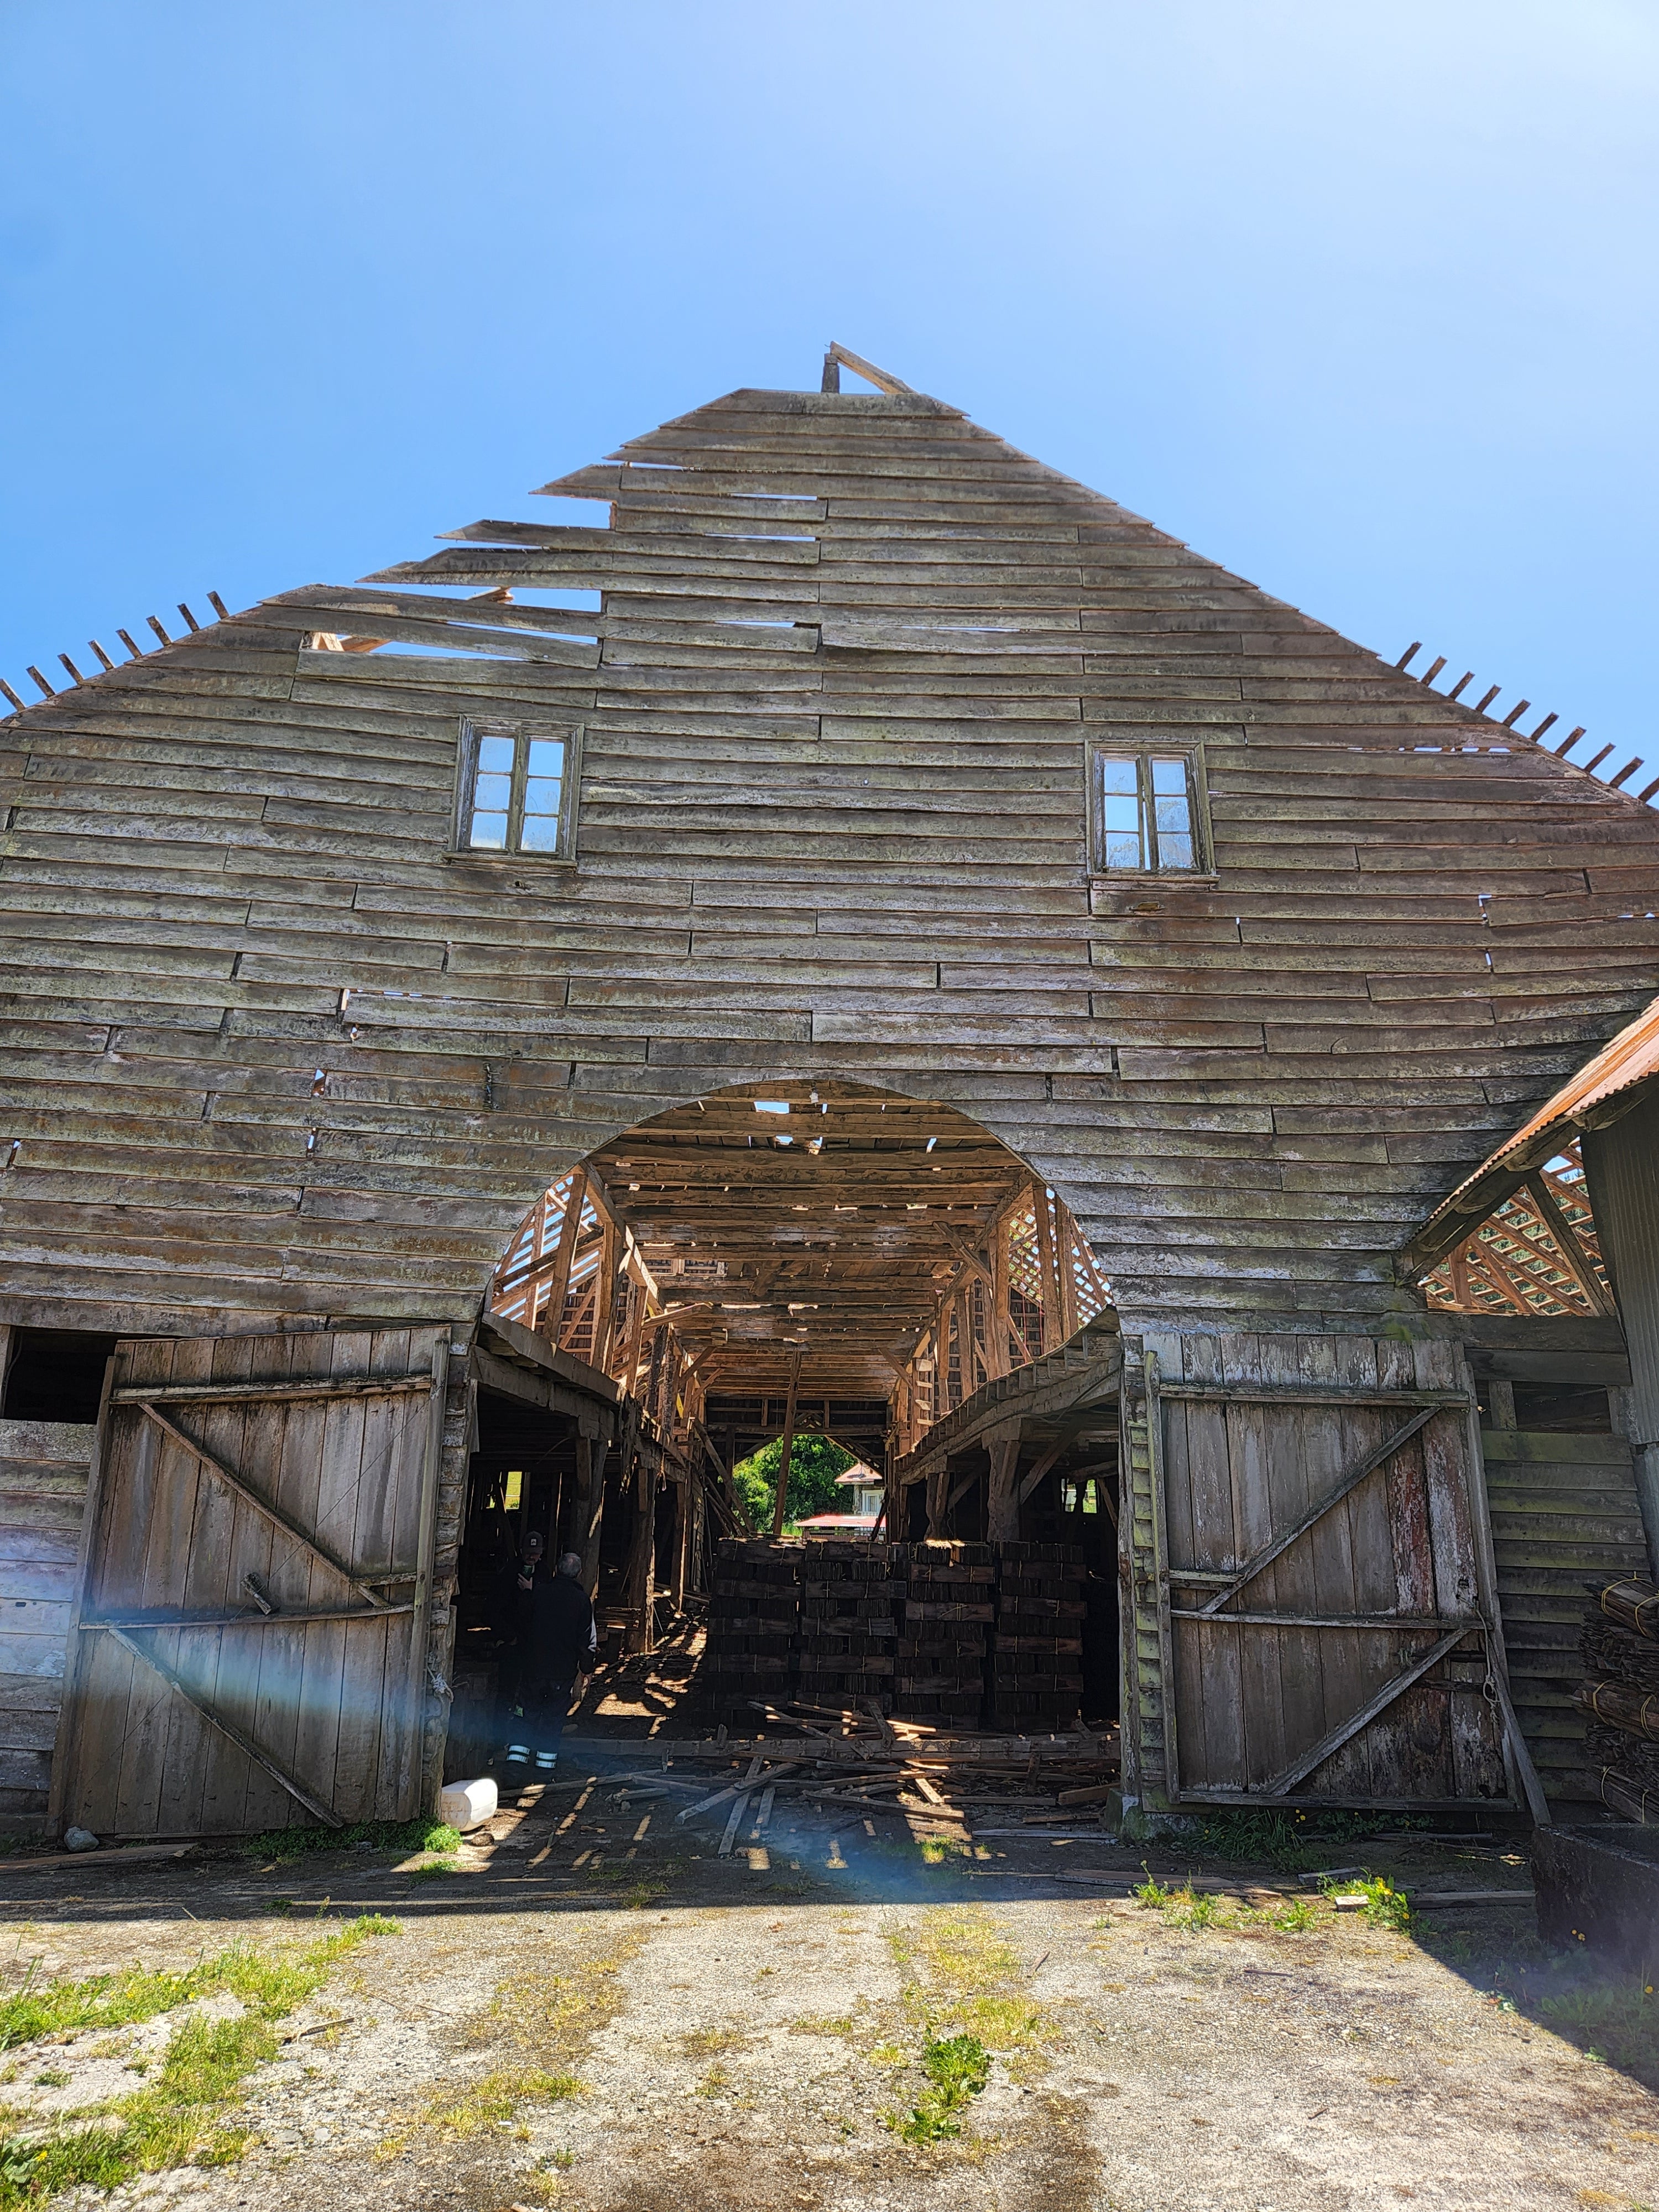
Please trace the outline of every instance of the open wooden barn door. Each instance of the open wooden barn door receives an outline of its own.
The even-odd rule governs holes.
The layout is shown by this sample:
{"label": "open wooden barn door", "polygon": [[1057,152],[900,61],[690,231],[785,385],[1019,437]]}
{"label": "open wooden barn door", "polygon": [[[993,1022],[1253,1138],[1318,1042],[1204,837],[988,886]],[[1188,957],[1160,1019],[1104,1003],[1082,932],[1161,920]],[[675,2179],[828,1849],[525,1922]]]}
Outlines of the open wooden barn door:
{"label": "open wooden barn door", "polygon": [[1505,1727],[1509,1700],[1491,1566],[1491,1540],[1467,1374],[1456,1346],[1357,1338],[1158,1337],[1125,1346],[1126,1504],[1120,1541],[1126,1615],[1126,1786],[1146,1805],[1299,1802],[1405,1807],[1510,1800],[1537,1789],[1517,1734]]}
{"label": "open wooden barn door", "polygon": [[333,1823],[411,1817],[418,1808],[430,1588],[448,1351],[448,1330],[426,1328],[211,1339],[125,1340],[118,1346],[104,1393],[84,1529],[81,1591],[71,1633],[50,1824],[124,1837],[257,1832],[299,1819]]}

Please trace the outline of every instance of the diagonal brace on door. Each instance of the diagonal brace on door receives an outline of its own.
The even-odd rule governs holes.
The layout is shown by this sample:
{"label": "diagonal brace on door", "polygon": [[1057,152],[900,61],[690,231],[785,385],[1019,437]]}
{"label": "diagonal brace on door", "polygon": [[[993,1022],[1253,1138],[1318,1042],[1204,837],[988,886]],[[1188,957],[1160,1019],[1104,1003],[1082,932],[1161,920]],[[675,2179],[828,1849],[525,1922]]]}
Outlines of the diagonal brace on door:
{"label": "diagonal brace on door", "polygon": [[1358,1711],[1338,1723],[1298,1759],[1261,1786],[1261,1796],[1282,1796],[1358,1734],[1473,1632],[1484,1632],[1486,1624],[1477,1617],[1460,1623],[1382,1686]]}
{"label": "diagonal brace on door", "polygon": [[345,1581],[378,1613],[392,1609],[374,1585],[380,1583],[415,1579],[415,1570],[392,1570],[371,1577],[362,1577],[328,1550],[313,1536],[252,1488],[239,1475],[179,1429],[151,1403],[138,1400],[138,1410],[167,1437],[251,1507]]}
{"label": "diagonal brace on door", "polygon": [[103,1624],[103,1632],[167,1681],[205,1721],[268,1773],[299,1802],[330,1827],[341,1828],[345,1823],[333,1808],[307,1790],[252,1737],[214,1709],[129,1629]]}
{"label": "diagonal brace on door", "polygon": [[1365,1455],[1340,1479],[1334,1489],[1311,1508],[1291,1527],[1259,1549],[1194,1616],[1200,1619],[1218,1616],[1221,1607],[1353,1491],[1369,1475],[1393,1456],[1444,1407],[1434,1406],[1421,1408],[1396,1432]]}

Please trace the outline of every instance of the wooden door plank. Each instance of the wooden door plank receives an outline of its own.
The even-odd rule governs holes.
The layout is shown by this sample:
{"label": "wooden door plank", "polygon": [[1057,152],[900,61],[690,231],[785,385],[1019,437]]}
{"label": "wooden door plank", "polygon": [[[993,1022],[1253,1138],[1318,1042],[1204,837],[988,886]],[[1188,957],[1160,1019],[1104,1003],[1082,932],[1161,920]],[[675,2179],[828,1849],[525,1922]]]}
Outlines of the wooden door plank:
{"label": "wooden door plank", "polygon": [[[158,1408],[143,1401],[138,1409],[169,1441],[216,1479],[242,1503],[264,1519],[288,1541],[329,1567],[370,1605],[383,1607],[386,1601],[380,1594],[377,1583],[398,1578],[393,1575],[384,1575],[370,1579],[354,1574],[349,1565],[317,1541],[282,1507],[261,1494],[198,1441],[184,1433]],[[256,1431],[280,1455],[279,1431],[270,1423]]]}
{"label": "wooden door plank", "polygon": [[1219,1612],[1229,1600],[1275,1561],[1304,1534],[1428,1424],[1437,1408],[1425,1407],[1346,1471],[1338,1482],[1297,1515],[1292,1523],[1254,1551],[1227,1586],[1201,1609],[1207,1615]]}
{"label": "wooden door plank", "polygon": [[1376,1691],[1357,1711],[1346,1716],[1326,1732],[1314,1745],[1260,1785],[1261,1796],[1284,1796],[1377,1716],[1471,1633],[1481,1632],[1484,1626],[1477,1620],[1455,1625]]}
{"label": "wooden door plank", "polygon": [[291,1796],[327,1825],[337,1828],[344,1825],[338,1815],[295,1778],[236,1723],[209,1706],[144,1639],[143,1632],[135,1634],[125,1629],[112,1627],[102,1632],[142,1662],[180,1698],[198,1710],[205,1722],[239,1749],[251,1763],[258,1765]]}

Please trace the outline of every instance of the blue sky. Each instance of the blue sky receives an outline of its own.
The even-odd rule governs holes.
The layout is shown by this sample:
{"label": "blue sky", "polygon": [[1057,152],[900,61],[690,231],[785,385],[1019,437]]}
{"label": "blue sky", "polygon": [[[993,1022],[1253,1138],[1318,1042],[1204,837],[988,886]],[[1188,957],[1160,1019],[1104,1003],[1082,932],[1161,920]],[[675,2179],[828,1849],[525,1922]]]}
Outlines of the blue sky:
{"label": "blue sky", "polygon": [[1414,638],[1488,682],[1591,728],[1589,743],[1659,758],[1653,715],[1655,242],[1659,11],[1626,1],[1324,0],[885,1],[812,8],[747,0],[494,0],[482,8],[414,1],[6,1],[0,8],[0,351],[6,398],[0,672],[10,679],[216,586],[233,607],[306,580],[347,581],[477,516],[535,514],[528,489],[733,386],[812,386],[832,335],[1391,658]]}

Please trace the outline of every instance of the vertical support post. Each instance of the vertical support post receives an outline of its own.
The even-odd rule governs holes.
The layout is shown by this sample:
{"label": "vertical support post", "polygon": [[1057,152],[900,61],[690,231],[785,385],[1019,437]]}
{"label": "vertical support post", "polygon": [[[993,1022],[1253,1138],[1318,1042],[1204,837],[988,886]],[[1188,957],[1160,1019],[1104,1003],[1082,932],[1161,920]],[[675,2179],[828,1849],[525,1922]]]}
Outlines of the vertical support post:
{"label": "vertical support post", "polygon": [[684,1476],[675,1486],[678,1519],[675,1532],[675,1561],[672,1595],[677,1613],[684,1614],[690,1573],[692,1520],[699,1485],[695,1468],[689,1468]]}
{"label": "vertical support post", "polygon": [[580,1553],[583,1560],[582,1583],[591,1600],[597,1593],[599,1555],[605,1501],[605,1470],[611,1440],[608,1431],[602,1431],[597,1438],[578,1437],[579,1507],[570,1548]]}
{"label": "vertical support post", "polygon": [[1132,1796],[1150,1811],[1165,1809],[1178,1799],[1173,1672],[1170,1652],[1169,1595],[1164,1534],[1163,1416],[1158,1389],[1158,1353],[1144,1346],[1136,1362],[1129,1341],[1126,1343],[1122,1393],[1125,1463],[1119,1534],[1123,1581],[1121,1618],[1123,1679],[1123,1786],[1127,1808]]}
{"label": "vertical support post", "polygon": [[1624,1396],[1625,1431],[1632,1449],[1638,1504],[1645,1531],[1651,1572],[1659,1577],[1659,1096],[1649,1089],[1636,1105],[1605,1128],[1586,1131],[1581,1144],[1589,1194],[1598,1230],[1599,1243],[1626,1338],[1632,1381]]}
{"label": "vertical support post", "polygon": [[580,1224],[586,1200],[586,1177],[585,1170],[579,1167],[572,1172],[571,1188],[561,1224],[541,1331],[550,1344],[558,1348],[571,1269],[580,1231]]}
{"label": "vertical support post", "polygon": [[628,1648],[634,1652],[648,1653],[653,1647],[653,1579],[655,1542],[655,1505],[659,1472],[659,1455],[649,1443],[637,1452],[635,1477],[635,1526],[624,1582],[624,1601],[632,1616],[627,1633]]}
{"label": "vertical support post", "polygon": [[100,1518],[112,1449],[110,1395],[114,1381],[118,1354],[112,1354],[105,1364],[77,1555],[76,1577],[66,1639],[66,1661],[49,1782],[45,1832],[49,1840],[60,1841],[74,1801],[71,1791],[82,1690],[94,1638],[82,1636],[79,1621],[88,1601],[92,1555]]}
{"label": "vertical support post", "polygon": [[775,1539],[781,1538],[786,1514],[787,1490],[793,1446],[799,1380],[802,1358],[802,1352],[798,1348],[793,1357],[788,1381],[783,1436],[776,1490],[772,1534]]}
{"label": "vertical support post", "polygon": [[990,1239],[992,1286],[990,1305],[988,1354],[992,1380],[1006,1376],[1012,1370],[1009,1251],[1010,1223],[1006,1212],[994,1221]]}
{"label": "vertical support post", "polygon": [[1054,1246],[1054,1231],[1046,1187],[1034,1181],[1030,1193],[1035,1220],[1042,1292],[1042,1350],[1045,1352],[1055,1350],[1064,1339],[1062,1302]]}
{"label": "vertical support post", "polygon": [[926,1497],[928,1539],[939,1539],[944,1536],[951,1483],[950,1468],[948,1459],[927,1477]]}
{"label": "vertical support post", "polygon": [[1057,1218],[1057,1254],[1060,1273],[1060,1311],[1065,1339],[1068,1340],[1076,1332],[1079,1324],[1078,1308],[1073,1241],[1080,1233],[1067,1215],[1063,1222]]}
{"label": "vertical support post", "polygon": [[618,1261],[617,1226],[607,1210],[603,1214],[602,1245],[595,1288],[596,1301],[592,1364],[607,1375],[613,1338]]}
{"label": "vertical support post", "polygon": [[989,1466],[987,1496],[987,1538],[993,1542],[1018,1541],[1019,1533],[1018,1465],[1020,1452],[1020,1425],[1015,1423],[1011,1432],[988,1440]]}
{"label": "vertical support post", "polygon": [[447,1329],[437,1336],[431,1351],[431,1388],[428,1410],[428,1428],[422,1464],[415,1583],[413,1588],[405,1728],[399,1774],[398,1797],[404,1819],[433,1808],[417,1803],[427,1696],[427,1665],[431,1629],[431,1598],[435,1554],[438,1486],[442,1462],[449,1356]]}

